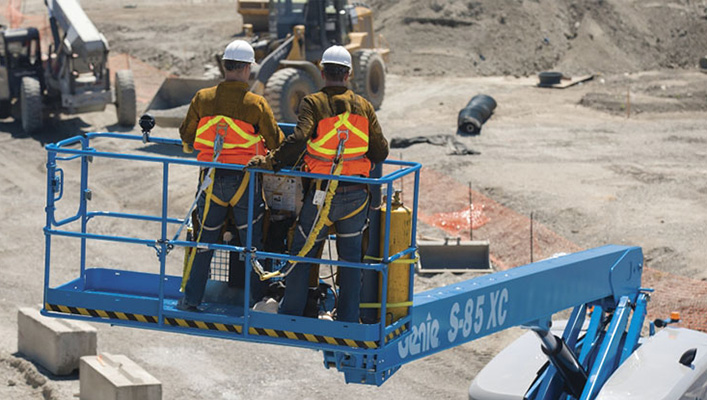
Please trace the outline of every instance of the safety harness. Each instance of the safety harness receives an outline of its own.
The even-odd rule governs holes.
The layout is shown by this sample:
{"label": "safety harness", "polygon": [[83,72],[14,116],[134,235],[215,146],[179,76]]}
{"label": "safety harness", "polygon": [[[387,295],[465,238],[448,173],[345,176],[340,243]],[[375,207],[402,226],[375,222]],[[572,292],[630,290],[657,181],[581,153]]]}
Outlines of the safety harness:
{"label": "safety harness", "polygon": [[[210,208],[211,201],[223,207],[229,206],[233,207],[239,202],[248,186],[250,175],[248,171],[245,172],[240,185],[233,197],[229,201],[224,201],[213,194],[213,184],[215,179],[216,167],[209,167],[207,171],[201,175],[202,177],[200,185],[194,200],[190,207],[183,221],[184,221],[177,231],[173,240],[177,240],[180,235],[183,228],[187,225],[190,220],[192,213],[198,202],[202,193],[206,193],[204,209],[202,219],[196,239],[196,247],[192,248],[185,260],[183,270],[183,276],[180,290],[184,291],[189,278],[192,267],[198,248],[207,248],[207,246],[200,245],[201,236],[204,229],[204,224]],[[213,142],[207,143],[213,146],[213,158],[212,162],[217,162],[224,148],[224,142],[229,125],[233,129],[233,123],[226,124],[220,123],[222,119],[211,119],[217,122],[206,127],[209,128],[214,125],[216,132]],[[223,120],[230,121],[227,117],[222,117]],[[258,218],[262,218],[261,214]]]}
{"label": "safety harness", "polygon": [[[325,196],[323,202],[317,205],[317,213],[311,229],[301,250],[298,252],[297,257],[305,257],[314,246],[320,233],[323,228],[331,226],[334,223],[328,218],[331,208],[331,203],[339,184],[339,179],[328,179],[324,190]],[[341,175],[344,164],[345,144],[349,137],[349,132],[348,125],[343,126],[346,129],[338,129],[344,124],[343,122],[335,127],[339,139],[334,158],[328,175],[337,176]],[[253,268],[263,281],[276,277],[285,277],[290,273],[298,262],[297,261],[289,260],[287,265],[278,271],[272,272],[265,272],[256,258],[252,257],[251,261]],[[352,217],[363,211],[368,204],[368,198],[361,206],[341,219],[344,220]],[[317,180],[315,186],[315,194],[321,191],[321,180]],[[305,235],[299,223],[298,225],[303,235]],[[348,113],[344,116],[348,118]]]}

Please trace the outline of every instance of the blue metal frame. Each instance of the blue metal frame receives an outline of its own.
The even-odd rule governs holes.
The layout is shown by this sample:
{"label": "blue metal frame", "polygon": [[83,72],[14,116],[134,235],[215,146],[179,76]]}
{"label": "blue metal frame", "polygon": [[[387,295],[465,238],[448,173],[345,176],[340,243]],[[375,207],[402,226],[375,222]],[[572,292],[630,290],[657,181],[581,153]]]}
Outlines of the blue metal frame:
{"label": "blue metal frame", "polygon": [[[193,247],[195,242],[169,239],[167,226],[182,224],[184,220],[168,216],[169,168],[174,164],[242,170],[243,166],[203,162],[189,159],[106,152],[89,146],[93,140],[105,138],[140,141],[142,136],[107,133],[90,133],[83,137],[74,137],[48,146],[45,245],[44,315],[89,320],[127,326],[223,338],[310,348],[324,351],[325,366],[343,371],[347,382],[381,385],[404,364],[513,326],[544,326],[557,311],[575,307],[563,338],[590,374],[586,398],[592,398],[609,375],[636,347],[645,312],[646,297],[640,289],[643,258],[640,247],[605,246],[496,273],[412,295],[413,306],[407,316],[391,324],[358,324],[256,312],[238,305],[220,305],[199,313],[179,311],[176,307],[181,277],[166,275],[166,258],[175,247]],[[162,166],[161,212],[159,216],[88,210],[88,162],[95,157],[151,162]],[[416,251],[415,235],[419,193],[420,163],[387,160],[386,164],[401,167],[381,178],[339,177],[343,181],[387,186],[388,193],[392,193],[394,181],[408,175],[414,175],[412,240],[408,248],[396,254],[388,254],[390,229],[391,196],[387,196],[383,261],[369,264],[327,260],[326,264],[382,271],[382,299],[387,298],[387,267],[389,263]],[[159,274],[86,267],[86,243],[89,239],[150,246],[156,250],[159,261]],[[49,287],[52,236],[76,237],[81,241],[80,272],[76,279],[55,287]],[[140,238],[88,233],[88,221],[98,217],[160,222],[160,238]],[[77,214],[59,221],[55,219],[56,203],[62,199],[64,174],[57,162],[81,159],[81,195]],[[248,261],[252,257],[320,263],[318,258],[298,257],[258,250],[250,252],[253,228],[249,225],[245,247],[218,244],[200,245],[217,250],[244,252]],[[557,392],[558,383],[554,368],[548,368],[530,391],[531,398],[544,398],[548,394]],[[578,338],[587,313],[585,304],[595,306],[584,338]],[[283,169],[280,175],[319,178],[328,176]],[[248,190],[248,212],[252,220],[255,184],[251,179]],[[167,145],[180,145],[180,140],[152,137],[149,141]],[[637,307],[627,335],[622,332],[628,323],[631,305]],[[613,313],[609,329],[605,330],[604,317]],[[68,225],[80,220],[80,230],[68,230]],[[381,313],[385,315],[387,302],[382,300]],[[250,262],[246,262],[246,277],[250,272]],[[266,170],[252,170],[264,174],[274,173]]]}

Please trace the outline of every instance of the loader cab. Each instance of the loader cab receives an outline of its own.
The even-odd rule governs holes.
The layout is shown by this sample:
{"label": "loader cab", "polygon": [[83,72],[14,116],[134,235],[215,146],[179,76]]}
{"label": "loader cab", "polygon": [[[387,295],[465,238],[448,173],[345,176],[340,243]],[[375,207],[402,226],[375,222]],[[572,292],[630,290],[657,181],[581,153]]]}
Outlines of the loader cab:
{"label": "loader cab", "polygon": [[293,26],[305,24],[305,10],[308,0],[271,0],[269,4],[269,33],[271,38],[284,39],[287,35],[292,33]]}
{"label": "loader cab", "polygon": [[270,19],[269,24],[271,37],[282,39],[292,32],[295,25],[305,25],[306,58],[311,61],[319,58],[323,50],[334,44],[343,45],[348,44],[348,34],[351,30],[352,25],[351,14],[352,7],[348,7],[345,0],[270,0]]}
{"label": "loader cab", "polygon": [[332,45],[345,45],[348,41],[348,34],[350,30],[350,25],[347,12],[345,8],[345,1],[341,0],[310,0],[307,7],[306,14],[305,36],[307,45],[306,47],[307,59],[312,60],[318,59],[323,51]]}
{"label": "loader cab", "polygon": [[37,78],[43,84],[41,51],[39,37],[39,31],[35,28],[25,28],[21,29],[9,29],[0,31],[0,76],[0,100],[9,100],[19,97],[20,85],[23,77],[28,76]]}

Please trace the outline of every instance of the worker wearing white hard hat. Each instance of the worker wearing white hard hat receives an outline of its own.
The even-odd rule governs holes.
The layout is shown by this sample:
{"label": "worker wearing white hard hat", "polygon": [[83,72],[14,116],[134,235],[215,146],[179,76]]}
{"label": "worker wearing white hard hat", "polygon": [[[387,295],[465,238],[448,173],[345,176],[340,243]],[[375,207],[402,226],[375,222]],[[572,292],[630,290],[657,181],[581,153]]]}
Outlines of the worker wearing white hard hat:
{"label": "worker wearing white hard hat", "polygon": [[[254,51],[250,44],[242,40],[235,40],[226,47],[223,57],[225,80],[216,86],[198,91],[192,100],[186,117],[179,130],[185,151],[192,147],[198,151],[197,161],[245,165],[253,156],[262,155],[280,145],[284,137],[275,120],[271,108],[263,97],[250,92],[248,81],[251,65],[254,61]],[[262,196],[255,196],[253,219],[248,219],[248,196],[243,196],[251,175],[237,170],[221,168],[201,168],[198,204],[198,217],[194,225],[199,227],[194,232],[196,241],[202,243],[218,243],[222,238],[222,229],[227,219],[229,208],[233,210],[235,225],[231,236],[240,238],[240,244],[245,248],[248,225],[252,225],[252,247],[262,250],[262,227],[264,211]],[[182,288],[185,294],[178,304],[180,310],[196,311],[202,300],[208,278],[213,250],[195,248],[187,259],[185,267]],[[251,304],[259,301],[263,297],[265,286],[254,272],[250,279]],[[243,288],[246,282],[243,264],[237,263],[241,269],[230,276],[236,276],[235,286]],[[256,192],[260,191],[260,182],[256,182]],[[211,181],[210,185],[201,183]]]}
{"label": "worker wearing white hard hat", "polygon": [[322,65],[330,64],[339,65],[346,67],[350,70],[352,66],[351,56],[348,50],[342,46],[335,45],[330,47],[323,53],[321,61]]}
{"label": "worker wearing white hard hat", "polygon": [[226,47],[222,60],[227,60],[241,62],[251,64],[255,62],[254,55],[254,51],[251,45],[247,42],[243,40],[235,40]]}
{"label": "worker wearing white hard hat", "polygon": [[[368,177],[373,165],[384,161],[388,154],[388,143],[384,137],[373,107],[367,100],[346,87],[352,68],[351,54],[342,46],[332,46],[323,53],[321,60],[324,87],[318,92],[305,96],[299,106],[298,122],[293,134],[287,137],[280,147],[267,155],[254,157],[248,165],[268,168],[293,165],[302,155],[305,170],[313,173],[333,175],[329,180],[314,180],[307,193],[298,219],[290,254],[302,257],[316,257],[328,234],[328,228],[331,224],[336,228],[338,256],[343,260],[358,263],[362,260],[362,237],[368,214],[369,191],[366,183],[338,181],[336,175]],[[290,263],[285,280],[285,293],[279,307],[279,313],[291,315],[310,315],[306,309],[311,263]],[[361,269],[338,267],[339,293],[335,316],[337,320],[358,323],[360,314]],[[327,209],[327,204],[329,212],[319,212],[318,208]],[[322,202],[322,192],[327,194]]]}

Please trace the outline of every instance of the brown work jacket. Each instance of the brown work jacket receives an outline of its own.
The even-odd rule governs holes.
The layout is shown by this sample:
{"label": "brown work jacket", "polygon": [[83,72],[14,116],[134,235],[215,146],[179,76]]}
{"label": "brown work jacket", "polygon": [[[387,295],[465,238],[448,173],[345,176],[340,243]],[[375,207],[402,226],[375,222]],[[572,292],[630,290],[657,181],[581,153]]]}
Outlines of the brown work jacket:
{"label": "brown work jacket", "polygon": [[288,136],[279,148],[271,152],[271,156],[278,166],[292,166],[306,149],[307,142],[316,132],[319,121],[347,112],[363,116],[369,120],[369,142],[366,156],[373,164],[383,162],[388,155],[388,144],[383,134],[373,107],[367,100],[343,86],[324,87],[321,91],[306,96],[301,100],[297,125],[293,134]]}
{"label": "brown work jacket", "polygon": [[264,98],[248,91],[249,87],[247,83],[238,81],[225,81],[214,87],[199,90],[192,100],[186,117],[182,123],[179,132],[183,143],[193,145],[200,118],[212,116],[221,115],[240,120],[253,125],[262,137],[266,148],[270,150],[278,148],[284,137],[282,132],[277,125],[270,107]]}

